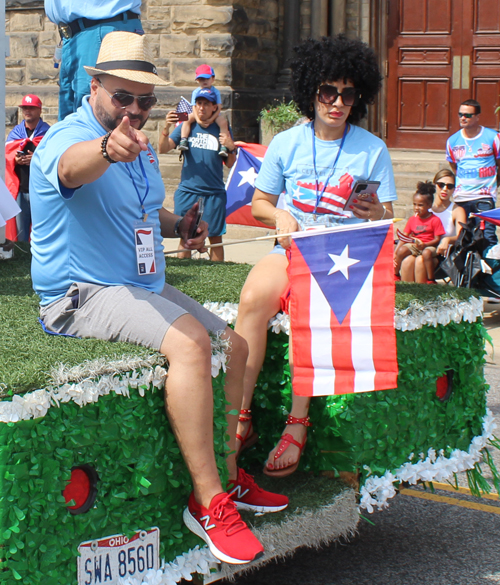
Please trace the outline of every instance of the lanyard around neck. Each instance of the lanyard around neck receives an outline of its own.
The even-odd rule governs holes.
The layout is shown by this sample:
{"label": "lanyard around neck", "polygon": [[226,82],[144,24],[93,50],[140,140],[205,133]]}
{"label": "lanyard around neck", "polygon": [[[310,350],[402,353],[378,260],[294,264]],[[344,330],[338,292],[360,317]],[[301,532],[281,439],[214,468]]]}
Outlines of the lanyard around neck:
{"label": "lanyard around neck", "polygon": [[146,221],[148,215],[145,211],[144,203],[149,193],[150,187],[149,182],[140,154],[138,158],[142,175],[145,181],[146,187],[144,196],[142,198],[139,190],[132,173],[130,169],[134,169],[132,163],[125,163],[127,170],[132,181],[138,197],[142,213],[142,217],[143,221]]}
{"label": "lanyard around neck", "polygon": [[348,124],[346,123],[341,142],[339,149],[332,167],[330,173],[327,178],[320,193],[319,192],[319,183],[317,171],[316,166],[316,158],[315,135],[314,123],[313,121],[311,126],[312,134],[312,142],[313,164],[315,176],[316,188],[316,202],[315,207],[313,213],[315,213],[323,195],[332,176],[335,171],[337,163],[341,154],[347,133],[348,129]]}

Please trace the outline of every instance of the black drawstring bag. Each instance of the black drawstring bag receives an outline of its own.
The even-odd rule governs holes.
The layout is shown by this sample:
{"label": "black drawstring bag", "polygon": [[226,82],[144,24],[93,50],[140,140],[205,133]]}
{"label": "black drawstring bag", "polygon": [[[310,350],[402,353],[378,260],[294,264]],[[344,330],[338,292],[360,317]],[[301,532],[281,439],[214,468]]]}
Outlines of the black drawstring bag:
{"label": "black drawstring bag", "polygon": [[484,231],[481,227],[481,223],[478,223],[476,218],[470,217],[465,224],[461,223],[463,229],[460,233],[455,245],[451,248],[448,255],[439,265],[436,270],[436,278],[444,278],[448,277],[456,287],[473,288],[477,286],[479,277],[481,274],[481,259],[484,251],[490,244],[484,237]]}

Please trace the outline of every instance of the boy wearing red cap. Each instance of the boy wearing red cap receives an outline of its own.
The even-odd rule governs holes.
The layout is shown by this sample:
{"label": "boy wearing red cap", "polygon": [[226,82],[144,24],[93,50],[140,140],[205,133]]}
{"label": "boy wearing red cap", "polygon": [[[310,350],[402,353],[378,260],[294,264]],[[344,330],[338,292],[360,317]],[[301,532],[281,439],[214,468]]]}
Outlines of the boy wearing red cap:
{"label": "boy wearing red cap", "polygon": [[14,219],[9,220],[6,230],[7,238],[12,240],[29,241],[31,222],[31,212],[29,192],[29,180],[31,157],[38,144],[50,127],[41,117],[42,102],[38,96],[30,94],[23,97],[20,107],[23,117],[23,121],[15,127],[8,135],[5,147],[6,151],[6,184],[21,209],[21,213]]}
{"label": "boy wearing red cap", "polygon": [[[228,122],[224,117],[220,115],[222,107],[220,92],[213,86],[215,75],[213,68],[207,64],[203,64],[198,67],[195,72],[195,78],[200,87],[193,91],[191,99],[191,105],[194,106],[201,90],[209,88],[217,95],[217,109],[211,118],[203,124],[210,124],[215,122],[219,127],[221,134],[228,136],[229,134]],[[190,135],[191,125],[194,121],[201,123],[197,116],[195,110],[189,116],[188,120],[183,123],[181,131],[181,139],[178,148],[182,151],[189,150],[188,136]],[[224,158],[228,158],[228,150],[225,146],[221,145],[218,154]]]}

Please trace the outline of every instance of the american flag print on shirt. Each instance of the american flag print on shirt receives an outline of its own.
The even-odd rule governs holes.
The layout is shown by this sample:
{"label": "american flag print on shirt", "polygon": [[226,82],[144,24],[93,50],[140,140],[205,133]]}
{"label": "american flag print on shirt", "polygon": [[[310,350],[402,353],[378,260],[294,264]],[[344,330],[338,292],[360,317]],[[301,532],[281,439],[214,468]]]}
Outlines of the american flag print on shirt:
{"label": "american flag print on shirt", "polygon": [[290,283],[290,312],[294,367],[293,390],[297,395],[314,396],[364,392],[396,388],[398,371],[396,340],[394,325],[395,290],[393,274],[393,226],[390,220],[331,228],[321,231],[299,233],[293,237],[288,272]]}
{"label": "american flag print on shirt", "polygon": [[293,193],[293,205],[302,211],[307,213],[326,214],[331,214],[343,217],[351,217],[352,213],[344,211],[344,206],[351,192],[354,180],[350,174],[346,173],[341,176],[337,186],[328,184],[316,208],[316,202],[317,194],[321,193],[325,184],[319,181],[317,191],[315,183],[309,183],[298,181]]}

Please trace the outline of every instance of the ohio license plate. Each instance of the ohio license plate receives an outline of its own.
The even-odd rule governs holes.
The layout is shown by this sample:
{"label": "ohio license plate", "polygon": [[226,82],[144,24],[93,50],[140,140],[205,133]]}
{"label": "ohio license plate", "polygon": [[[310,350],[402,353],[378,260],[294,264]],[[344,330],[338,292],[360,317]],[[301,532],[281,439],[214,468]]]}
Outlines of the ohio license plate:
{"label": "ohio license plate", "polygon": [[141,531],[129,538],[123,535],[114,535],[98,540],[89,541],[81,543],[78,550],[81,555],[78,559],[78,585],[96,585],[100,584],[117,585],[120,578],[141,576],[151,569],[157,570],[159,566],[159,529],[155,527],[148,531]]}

